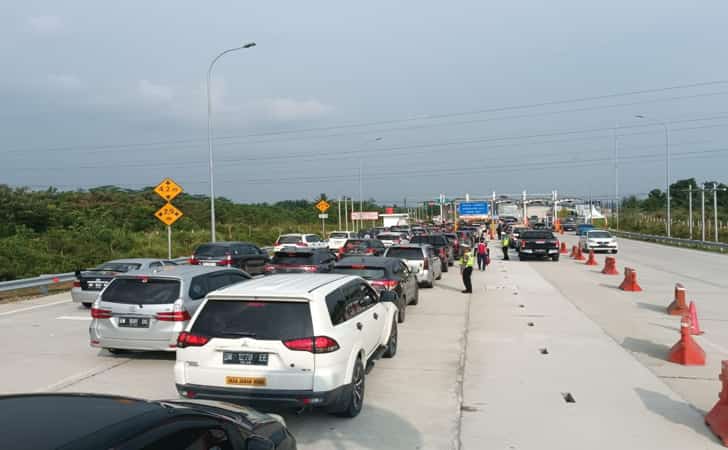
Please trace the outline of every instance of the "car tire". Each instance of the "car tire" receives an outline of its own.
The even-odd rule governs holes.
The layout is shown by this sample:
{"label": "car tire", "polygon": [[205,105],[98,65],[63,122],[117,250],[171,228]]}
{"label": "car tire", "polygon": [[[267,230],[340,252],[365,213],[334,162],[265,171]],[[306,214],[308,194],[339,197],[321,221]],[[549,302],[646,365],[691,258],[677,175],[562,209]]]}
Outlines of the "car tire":
{"label": "car tire", "polygon": [[409,304],[414,305],[418,305],[419,301],[419,287],[417,286],[415,286],[415,295],[413,301]]}
{"label": "car tire", "polygon": [[448,272],[449,268],[448,270],[448,264],[443,264],[442,267],[441,272],[444,273]]}
{"label": "car tire", "polygon": [[87,309],[90,309],[92,307],[92,303],[89,303],[86,302],[82,303],[83,307]]}
{"label": "car tire", "polygon": [[403,304],[403,307],[398,309],[398,313],[397,318],[398,323],[404,323],[404,322],[406,318],[406,309],[407,301],[405,297]]}
{"label": "car tire", "polygon": [[356,361],[352,374],[351,389],[347,391],[346,397],[342,402],[342,406],[340,410],[334,412],[334,414],[341,417],[352,418],[356,417],[361,412],[363,405],[365,389],[365,374],[364,365],[359,357]]}
{"label": "car tire", "polygon": [[398,342],[398,334],[397,323],[394,321],[392,321],[392,327],[388,341],[386,345],[386,349],[382,356],[385,358],[392,358],[396,355]]}
{"label": "car tire", "polygon": [[525,261],[528,257],[523,254],[519,252],[518,255],[520,261]]}
{"label": "car tire", "polygon": [[557,262],[559,261],[559,255],[555,255],[551,257],[552,261]]}
{"label": "car tire", "polygon": [[106,350],[113,355],[118,355],[126,352],[122,349],[110,348],[105,348],[105,350]]}

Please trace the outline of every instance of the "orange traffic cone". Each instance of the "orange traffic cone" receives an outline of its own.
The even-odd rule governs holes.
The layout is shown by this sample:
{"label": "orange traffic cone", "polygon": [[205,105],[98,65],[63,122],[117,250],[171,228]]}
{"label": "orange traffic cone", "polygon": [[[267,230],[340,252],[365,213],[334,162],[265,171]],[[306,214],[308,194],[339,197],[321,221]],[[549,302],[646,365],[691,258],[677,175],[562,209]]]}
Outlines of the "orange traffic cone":
{"label": "orange traffic cone", "polygon": [[619,273],[616,267],[616,258],[614,257],[609,256],[605,258],[605,265],[601,272],[602,274],[613,275],[619,275]]}
{"label": "orange traffic cone", "polygon": [[593,250],[590,250],[588,259],[585,264],[585,265],[594,266],[599,264],[595,258],[595,254]]}
{"label": "orange traffic cone", "polygon": [[672,303],[668,306],[667,310],[668,314],[673,315],[684,315],[689,313],[689,309],[686,303],[686,290],[684,286],[680,283],[676,283],[674,290],[674,299]]}
{"label": "orange traffic cone", "polygon": [[642,290],[637,281],[637,274],[635,270],[631,268],[626,267],[624,273],[624,279],[618,288],[624,291],[637,292],[643,291]]}
{"label": "orange traffic cone", "polygon": [[708,426],[713,432],[722,442],[724,446],[728,446],[728,361],[721,361],[721,373],[718,378],[722,381],[722,388],[719,394],[719,400],[708,413],[705,417],[705,421]]}
{"label": "orange traffic cone", "polygon": [[690,331],[692,335],[700,335],[704,333],[700,328],[698,320],[696,308],[695,303],[691,300],[689,308],[689,314],[691,326]]}
{"label": "orange traffic cone", "polygon": [[705,351],[695,342],[690,333],[691,324],[689,316],[683,316],[681,323],[681,339],[671,349],[668,357],[668,361],[679,364],[686,365],[705,365]]}
{"label": "orange traffic cone", "polygon": [[559,232],[562,236],[564,233],[564,228],[562,227],[560,227]]}
{"label": "orange traffic cone", "polygon": [[576,248],[576,252],[575,259],[578,261],[584,261],[585,259],[585,258],[582,252],[581,247],[577,245]]}
{"label": "orange traffic cone", "polygon": [[568,252],[567,246],[565,242],[561,242],[560,247],[560,253],[563,254],[567,254]]}
{"label": "orange traffic cone", "polygon": [[577,246],[573,244],[570,255],[568,256],[571,258],[575,258],[576,256],[577,250]]}

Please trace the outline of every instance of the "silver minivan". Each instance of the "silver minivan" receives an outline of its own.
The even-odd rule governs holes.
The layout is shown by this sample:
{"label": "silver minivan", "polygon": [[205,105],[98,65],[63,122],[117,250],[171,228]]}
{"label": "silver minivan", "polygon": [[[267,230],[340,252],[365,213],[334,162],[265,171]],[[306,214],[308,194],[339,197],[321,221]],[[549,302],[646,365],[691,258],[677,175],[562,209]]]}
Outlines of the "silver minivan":
{"label": "silver minivan", "polygon": [[91,309],[92,321],[89,328],[91,346],[106,349],[113,353],[123,350],[175,351],[178,334],[185,329],[190,319],[204,299],[207,293],[226,286],[248,280],[252,277],[241,270],[223,267],[181,266],[170,266],[160,270],[139,272],[132,274],[120,275],[113,279],[98,296]]}
{"label": "silver minivan", "polygon": [[400,245],[393,245],[386,250],[384,254],[385,257],[399,258],[407,264],[411,271],[415,272],[417,281],[420,286],[433,287],[435,280],[441,279],[442,275],[442,266],[441,259],[437,255],[433,246],[428,244],[404,244]]}

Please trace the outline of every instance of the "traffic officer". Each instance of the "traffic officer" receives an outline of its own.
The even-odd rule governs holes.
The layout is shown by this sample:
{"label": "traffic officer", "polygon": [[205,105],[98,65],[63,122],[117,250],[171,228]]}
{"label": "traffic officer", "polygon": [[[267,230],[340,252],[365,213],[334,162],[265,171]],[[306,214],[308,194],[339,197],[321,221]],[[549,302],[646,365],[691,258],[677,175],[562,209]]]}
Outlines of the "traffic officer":
{"label": "traffic officer", "polygon": [[501,242],[503,254],[503,259],[505,260],[509,260],[509,254],[508,254],[510,242],[509,234],[508,233],[504,233]]}
{"label": "traffic officer", "polygon": [[471,251],[470,247],[466,245],[464,251],[463,255],[459,262],[461,272],[463,281],[465,288],[461,293],[472,293],[472,283],[471,278],[475,261],[475,257]]}

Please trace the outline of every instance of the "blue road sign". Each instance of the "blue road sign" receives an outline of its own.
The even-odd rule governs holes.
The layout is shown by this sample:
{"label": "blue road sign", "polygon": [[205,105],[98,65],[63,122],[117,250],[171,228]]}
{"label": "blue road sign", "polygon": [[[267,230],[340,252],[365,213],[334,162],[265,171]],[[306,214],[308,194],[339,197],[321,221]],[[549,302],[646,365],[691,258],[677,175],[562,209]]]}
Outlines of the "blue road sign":
{"label": "blue road sign", "polygon": [[480,216],[488,214],[489,208],[488,202],[463,202],[458,204],[458,214],[461,216],[476,215]]}

